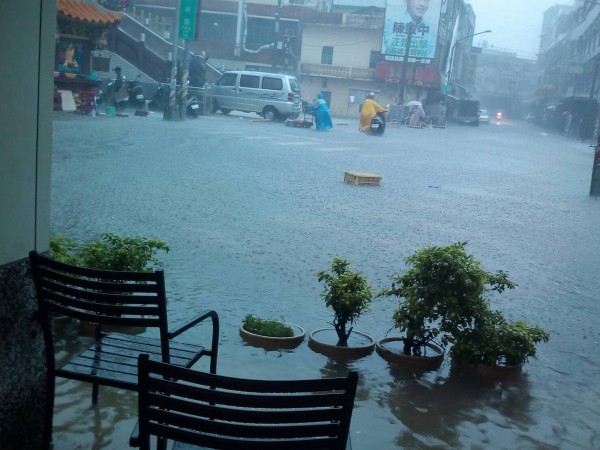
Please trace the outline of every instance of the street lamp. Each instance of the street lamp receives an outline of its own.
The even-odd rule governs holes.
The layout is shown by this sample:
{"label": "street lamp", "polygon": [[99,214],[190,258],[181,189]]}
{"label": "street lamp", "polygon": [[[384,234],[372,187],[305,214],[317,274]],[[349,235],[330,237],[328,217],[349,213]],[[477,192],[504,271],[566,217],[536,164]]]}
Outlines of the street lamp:
{"label": "street lamp", "polygon": [[454,43],[450,54],[450,58],[447,75],[447,84],[449,84],[451,75],[454,57],[456,46],[460,41],[473,37],[478,35],[487,33],[491,33],[491,30],[487,30],[480,32],[476,33],[457,39]]}

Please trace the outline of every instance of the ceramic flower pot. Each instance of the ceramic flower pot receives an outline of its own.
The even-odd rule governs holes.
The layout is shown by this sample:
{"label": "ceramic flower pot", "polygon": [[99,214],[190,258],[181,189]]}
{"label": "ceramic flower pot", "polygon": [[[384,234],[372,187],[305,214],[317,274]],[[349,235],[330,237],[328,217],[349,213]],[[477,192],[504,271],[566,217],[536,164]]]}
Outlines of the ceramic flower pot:
{"label": "ceramic flower pot", "polygon": [[323,328],[312,331],[309,335],[309,347],[313,350],[326,356],[336,359],[357,359],[371,354],[375,345],[375,340],[370,336],[362,332],[353,330],[348,340],[348,347],[341,347],[336,345],[338,338],[335,329],[331,328]]}
{"label": "ceramic flower pot", "polygon": [[392,364],[401,365],[408,368],[412,368],[420,370],[435,370],[439,368],[443,361],[444,357],[444,350],[440,347],[432,343],[427,343],[424,356],[419,356],[407,355],[403,353],[404,338],[400,337],[390,337],[379,340],[376,345],[376,350],[379,355],[388,362]]}
{"label": "ceramic flower pot", "polygon": [[242,325],[240,325],[239,330],[240,335],[244,340],[247,343],[252,346],[265,348],[268,349],[292,349],[297,347],[304,341],[305,335],[305,330],[301,327],[295,324],[286,321],[285,324],[291,327],[294,331],[294,336],[290,337],[273,337],[260,335],[252,333],[244,329]]}

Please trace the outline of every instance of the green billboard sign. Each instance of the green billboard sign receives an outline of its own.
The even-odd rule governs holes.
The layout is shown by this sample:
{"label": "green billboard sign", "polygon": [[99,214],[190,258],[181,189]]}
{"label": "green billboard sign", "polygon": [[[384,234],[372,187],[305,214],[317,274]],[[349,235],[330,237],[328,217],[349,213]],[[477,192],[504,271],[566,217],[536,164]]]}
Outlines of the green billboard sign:
{"label": "green billboard sign", "polygon": [[196,19],[198,0],[180,0],[179,32],[178,33],[179,38],[186,40],[195,40],[196,24]]}

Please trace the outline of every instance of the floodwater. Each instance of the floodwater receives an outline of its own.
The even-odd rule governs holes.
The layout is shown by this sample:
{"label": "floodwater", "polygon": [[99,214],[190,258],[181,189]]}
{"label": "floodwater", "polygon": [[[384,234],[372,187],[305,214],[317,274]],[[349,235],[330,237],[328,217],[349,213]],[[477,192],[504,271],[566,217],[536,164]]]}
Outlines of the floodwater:
{"label": "floodwater", "polygon": [[[382,138],[358,134],[356,119],[337,119],[333,130],[323,133],[234,116],[210,116],[183,122],[167,122],[158,117],[86,117],[56,113],[54,124],[51,231],[88,242],[104,231],[127,235],[154,236],[169,243],[172,251],[158,256],[164,261],[171,324],[203,309],[217,309],[222,323],[218,369],[221,374],[261,378],[304,378],[341,375],[350,369],[359,371],[360,379],[351,428],[353,449],[600,449],[599,329],[600,199],[588,196],[593,154],[588,144],[553,135],[524,122],[422,130],[390,127]],[[444,245],[467,240],[467,250],[478,258],[487,271],[506,270],[519,287],[490,298],[494,307],[503,311],[508,318],[542,326],[551,334],[550,342],[538,346],[538,358],[527,363],[521,376],[504,380],[468,379],[451,373],[447,361],[435,372],[413,373],[388,365],[376,352],[357,361],[337,362],[310,350],[305,343],[293,351],[268,351],[244,345],[237,328],[247,313],[289,320],[311,330],[327,326],[333,315],[324,307],[315,271],[327,268],[333,256],[344,257],[378,289],[389,286],[389,276],[405,270],[404,259],[422,245]],[[98,407],[91,407],[91,388],[72,381],[58,382],[54,434],[55,449],[123,449],[136,419],[136,395],[102,387]],[[398,299],[379,297],[357,323],[355,328],[378,339],[394,335],[391,318]],[[342,183],[345,170],[376,172],[382,176],[381,187],[358,187]],[[64,356],[84,340],[71,333],[61,342]],[[187,338],[203,340],[206,329],[193,329]]]}

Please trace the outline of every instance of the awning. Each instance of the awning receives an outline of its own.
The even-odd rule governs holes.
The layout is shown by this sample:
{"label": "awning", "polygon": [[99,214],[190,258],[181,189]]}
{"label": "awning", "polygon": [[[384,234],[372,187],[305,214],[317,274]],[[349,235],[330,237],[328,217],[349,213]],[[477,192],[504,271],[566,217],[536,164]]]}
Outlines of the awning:
{"label": "awning", "polygon": [[57,12],[71,19],[93,23],[106,24],[112,24],[119,23],[123,17],[122,13],[118,12],[112,11],[102,6],[93,0],[57,0]]}

